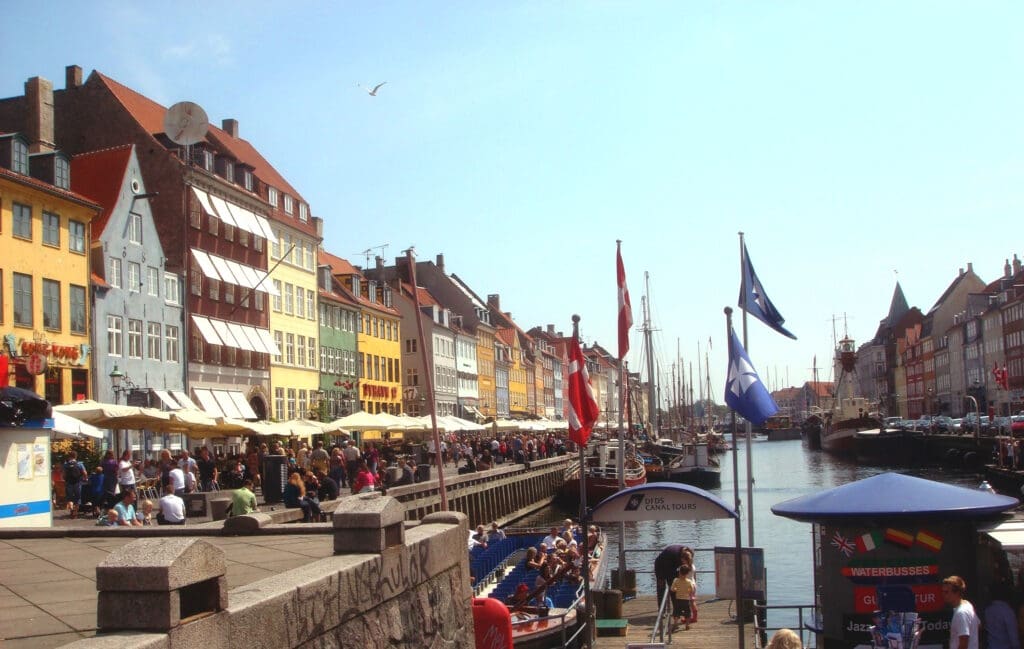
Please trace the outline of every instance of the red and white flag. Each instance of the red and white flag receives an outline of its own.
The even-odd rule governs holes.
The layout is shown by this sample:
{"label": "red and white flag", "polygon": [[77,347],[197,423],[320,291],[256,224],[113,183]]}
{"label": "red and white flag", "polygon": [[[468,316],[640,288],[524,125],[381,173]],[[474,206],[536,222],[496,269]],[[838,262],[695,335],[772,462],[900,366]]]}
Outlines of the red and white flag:
{"label": "red and white flag", "polygon": [[594,396],[584,358],[579,344],[578,337],[574,335],[570,343],[568,352],[569,372],[567,391],[569,408],[567,414],[570,439],[581,446],[585,445],[590,436],[591,430],[599,415],[599,408]]}
{"label": "red and white flag", "polygon": [[629,331],[633,323],[630,298],[626,282],[626,278],[621,253],[621,242],[617,242],[617,274],[618,296],[618,359],[622,360],[629,351]]}

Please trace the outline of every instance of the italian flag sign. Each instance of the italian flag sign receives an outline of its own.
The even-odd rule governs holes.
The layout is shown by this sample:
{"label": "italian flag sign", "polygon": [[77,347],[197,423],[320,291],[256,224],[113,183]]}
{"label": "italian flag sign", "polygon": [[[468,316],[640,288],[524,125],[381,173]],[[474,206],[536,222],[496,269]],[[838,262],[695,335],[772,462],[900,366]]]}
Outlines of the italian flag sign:
{"label": "italian flag sign", "polygon": [[858,551],[862,553],[871,551],[877,548],[882,541],[882,533],[877,531],[864,534],[856,539],[856,544]]}

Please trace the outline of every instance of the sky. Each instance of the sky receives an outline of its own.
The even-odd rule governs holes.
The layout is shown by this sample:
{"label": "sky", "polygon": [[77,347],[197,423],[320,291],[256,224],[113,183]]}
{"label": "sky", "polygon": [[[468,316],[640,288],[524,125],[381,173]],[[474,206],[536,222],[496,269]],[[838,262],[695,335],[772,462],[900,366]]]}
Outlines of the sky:
{"label": "sky", "polygon": [[[647,292],[655,360],[662,376],[669,376],[678,350],[688,371],[708,357],[713,398],[722,402],[728,353],[724,307],[736,305],[740,282],[738,233],[742,231],[760,279],[797,340],[786,339],[751,318],[748,351],[763,380],[772,388],[810,381],[814,363],[828,379],[834,332],[865,343],[886,314],[897,279],[911,305],[927,311],[968,262],[986,283],[1002,273],[1004,259],[1018,253],[1024,170],[1024,39],[1020,38],[1024,4],[1017,2],[411,2],[7,2],[7,31],[0,41],[0,97],[21,95],[27,78],[43,76],[63,88],[65,65],[97,70],[163,104],[186,100],[201,104],[213,124],[238,118],[241,132],[289,181],[324,221],[325,248],[359,265],[380,253],[390,262],[411,246],[422,261],[444,253],[446,266],[482,295],[496,294],[522,329],[549,324],[569,334],[572,314],[580,314],[582,339],[616,349],[615,241],[620,238],[636,324],[643,323],[642,298]],[[630,370],[646,363],[638,325],[631,336]],[[375,97],[359,88],[387,81]]]}

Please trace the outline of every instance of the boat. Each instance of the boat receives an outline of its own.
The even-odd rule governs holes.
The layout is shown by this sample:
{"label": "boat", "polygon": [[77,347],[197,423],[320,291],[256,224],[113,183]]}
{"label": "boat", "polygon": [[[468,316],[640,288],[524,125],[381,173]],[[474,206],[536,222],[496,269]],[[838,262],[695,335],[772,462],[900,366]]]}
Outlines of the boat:
{"label": "boat", "polygon": [[801,429],[793,425],[791,419],[788,415],[777,415],[768,418],[761,427],[761,431],[766,437],[767,441],[780,441],[801,439]]}
{"label": "boat", "polygon": [[[683,483],[704,488],[720,487],[721,482],[721,471],[718,461],[711,455],[707,441],[688,441],[678,444],[667,438],[660,438],[649,445],[650,451],[661,457],[664,468],[660,480]],[[649,480],[653,482],[653,476],[649,476]]]}
{"label": "boat", "polygon": [[[534,586],[538,572],[526,569],[525,558],[528,548],[538,546],[551,528],[534,528],[519,530],[507,530],[505,539],[480,550],[474,549],[470,554],[471,573],[481,575],[473,586],[476,597],[487,597],[505,603],[512,618],[512,639],[516,649],[543,649],[556,646],[567,646],[567,641],[576,630],[578,619],[577,611],[582,609],[585,603],[583,583],[567,578],[560,579],[548,586],[546,597],[551,600],[549,606],[517,606],[509,603],[523,583],[534,593]],[[593,589],[604,582],[608,553],[604,551],[606,538],[601,532],[598,547],[601,551],[589,561],[591,571],[590,582]],[[582,544],[582,534],[577,531],[573,537]]]}
{"label": "boat", "polygon": [[916,431],[882,427],[857,431],[854,435],[854,454],[858,462],[874,465],[898,465],[911,464],[923,457],[925,448],[922,431]]}
{"label": "boat", "polygon": [[[586,502],[593,505],[618,492],[620,488],[618,466],[619,440],[602,440],[595,437],[587,445],[583,470],[585,474],[586,494]],[[645,466],[643,461],[636,453],[632,443],[626,441],[623,459],[624,477],[625,488],[641,485],[647,482]],[[561,493],[566,502],[579,503],[580,491],[580,468],[578,464],[570,470],[569,476],[564,482]]]}
{"label": "boat", "polygon": [[854,341],[847,335],[836,345],[835,368],[837,378],[831,411],[825,411],[820,436],[822,450],[838,455],[855,457],[854,439],[857,432],[881,428],[882,422],[876,413],[872,413],[868,399],[855,395],[856,351]]}
{"label": "boat", "polygon": [[823,413],[819,412],[811,412],[801,425],[801,437],[811,450],[821,450],[821,433],[824,423]]}

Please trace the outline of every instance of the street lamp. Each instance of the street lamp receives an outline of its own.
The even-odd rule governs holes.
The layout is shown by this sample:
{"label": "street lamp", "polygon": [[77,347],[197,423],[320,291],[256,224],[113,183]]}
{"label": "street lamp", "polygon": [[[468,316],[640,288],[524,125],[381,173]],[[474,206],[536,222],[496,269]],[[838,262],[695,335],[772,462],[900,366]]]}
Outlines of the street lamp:
{"label": "street lamp", "polygon": [[976,418],[974,423],[975,425],[974,427],[975,439],[977,442],[979,435],[981,423],[980,420],[980,414],[979,405],[977,400],[974,396],[970,395],[966,395],[966,398],[970,400],[974,405]]}
{"label": "street lamp", "polygon": [[118,403],[119,395],[123,390],[121,387],[122,380],[125,378],[125,374],[119,370],[116,364],[115,364],[113,369],[109,375],[114,393],[115,405]]}

